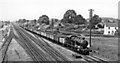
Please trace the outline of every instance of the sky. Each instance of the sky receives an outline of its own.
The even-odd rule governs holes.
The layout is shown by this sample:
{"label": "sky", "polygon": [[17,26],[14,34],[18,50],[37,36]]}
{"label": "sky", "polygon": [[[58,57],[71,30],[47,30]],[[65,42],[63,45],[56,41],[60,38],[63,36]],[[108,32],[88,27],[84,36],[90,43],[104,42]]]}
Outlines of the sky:
{"label": "sky", "polygon": [[89,13],[88,9],[94,9],[94,12],[92,13],[99,15],[101,17],[109,17],[118,18],[118,3],[120,0],[0,0],[0,20],[6,20],[15,21],[19,19],[23,19],[24,18],[30,20],[34,19],[38,19],[41,15],[46,15],[50,17],[48,18],[55,18],[62,19],[64,14],[67,10],[71,9],[75,10],[77,14],[81,14],[84,18],[88,18],[89,17]]}
{"label": "sky", "polygon": [[118,19],[120,19],[120,2],[119,0],[118,7]]}

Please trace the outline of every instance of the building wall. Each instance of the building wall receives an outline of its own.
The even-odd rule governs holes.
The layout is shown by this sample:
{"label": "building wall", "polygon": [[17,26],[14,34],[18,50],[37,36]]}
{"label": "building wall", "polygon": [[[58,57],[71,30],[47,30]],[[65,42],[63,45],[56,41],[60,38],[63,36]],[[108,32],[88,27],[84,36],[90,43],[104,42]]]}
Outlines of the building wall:
{"label": "building wall", "polygon": [[110,27],[110,30],[108,26],[107,28],[105,25],[104,30],[104,35],[115,35],[116,29],[118,29],[118,27]]}

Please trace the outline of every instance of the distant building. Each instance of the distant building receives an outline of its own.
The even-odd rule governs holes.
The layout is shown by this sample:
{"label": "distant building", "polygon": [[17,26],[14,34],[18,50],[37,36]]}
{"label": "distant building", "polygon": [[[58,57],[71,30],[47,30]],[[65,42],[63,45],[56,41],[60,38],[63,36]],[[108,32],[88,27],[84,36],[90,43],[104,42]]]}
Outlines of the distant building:
{"label": "distant building", "polygon": [[104,26],[104,35],[115,35],[116,30],[118,30],[118,23],[106,23]]}

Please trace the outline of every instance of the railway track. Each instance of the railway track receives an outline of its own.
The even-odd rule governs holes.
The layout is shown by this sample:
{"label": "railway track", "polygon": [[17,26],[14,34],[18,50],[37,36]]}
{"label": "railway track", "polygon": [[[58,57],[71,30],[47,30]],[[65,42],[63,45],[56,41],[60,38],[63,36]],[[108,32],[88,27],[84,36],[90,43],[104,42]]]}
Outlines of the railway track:
{"label": "railway track", "polygon": [[6,58],[7,51],[13,37],[13,35],[12,28],[10,26],[10,31],[9,35],[5,40],[1,48],[2,52],[2,63],[5,63],[7,61]]}
{"label": "railway track", "polygon": [[38,47],[34,45],[31,41],[30,39],[29,41],[29,38],[22,34],[19,29],[15,28],[17,31],[20,37],[19,38],[15,36],[16,39],[19,43],[26,51],[31,57],[34,61],[47,61],[47,59],[45,55],[42,51],[38,49]]}
{"label": "railway track", "polygon": [[109,62],[99,58],[94,56],[95,55],[80,55],[84,58],[83,59],[90,63],[109,63]]}
{"label": "railway track", "polygon": [[63,61],[68,61],[67,57],[66,59],[65,56],[62,55],[52,47],[42,39],[40,37],[40,40],[46,43],[47,49],[49,49],[49,52],[53,53],[57,56],[61,58],[62,58]]}
{"label": "railway track", "polygon": [[[33,36],[32,36],[24,30],[22,29],[19,29],[19,30],[16,28],[17,32],[19,32],[19,35],[22,37],[19,37],[19,39],[16,37],[17,40],[19,40],[19,42],[22,42],[22,44],[21,45],[28,50],[28,52],[32,52],[32,53],[29,53],[31,57],[32,56],[35,61],[36,61],[36,59],[38,59],[38,57],[36,57],[36,55],[34,55],[36,51],[36,53],[39,53],[43,51],[39,51],[38,47],[35,46],[35,45],[33,45],[31,42],[32,41],[41,47],[40,48],[42,48],[44,51],[47,52],[48,54],[51,55],[52,58],[55,60],[55,62],[59,63],[60,61],[65,61],[64,63],[66,62],[67,63],[66,61],[69,61],[65,57],[59,55],[60,53],[57,52],[56,51],[54,51],[54,49],[51,48],[51,47],[47,47],[48,46],[42,43],[41,41],[33,37]],[[41,59],[41,57],[46,59],[45,59],[39,61],[49,61],[47,60],[46,55],[41,53],[42,55],[40,56],[40,54],[39,55],[37,54],[37,56],[40,56],[40,58],[39,59]],[[23,40],[20,40],[20,39],[24,39],[24,41]],[[26,39],[28,39],[27,41]],[[27,44],[26,42],[28,42]],[[31,49],[33,49],[32,51]],[[34,53],[33,55],[32,53]],[[34,58],[36,58],[35,60]],[[25,38],[27,38],[25,39]],[[25,44],[23,45],[23,44]],[[59,55],[59,56],[58,55]],[[37,60],[38,61],[38,60]],[[58,61],[58,62],[57,61]]]}
{"label": "railway track", "polygon": [[12,28],[10,26],[10,32],[8,36],[6,34],[5,36],[5,40],[3,44],[2,45],[0,50],[1,50],[8,40],[7,39],[11,38],[9,37],[13,35],[11,35]]}
{"label": "railway track", "polygon": [[[82,56],[85,61],[86,59],[86,62],[91,63],[109,63],[109,62],[101,59],[93,55],[80,55]],[[35,35],[37,34],[32,33]],[[41,40],[41,39],[40,38],[40,40]],[[47,45],[47,44],[46,43],[46,45]]]}
{"label": "railway track", "polygon": [[[43,49],[50,55],[52,55],[53,58],[57,61],[68,61],[68,59],[66,58],[52,47],[48,44],[42,40],[41,39],[37,39],[30,35],[30,34],[23,30],[26,35],[28,35],[28,37],[29,37],[37,44]],[[36,35],[35,37],[37,37]],[[43,44],[43,42],[44,42],[44,43]]]}
{"label": "railway track", "polygon": [[[93,55],[81,55],[84,60],[86,60],[86,62],[91,63],[110,63],[97,57]],[[42,40],[45,42],[43,39]]]}

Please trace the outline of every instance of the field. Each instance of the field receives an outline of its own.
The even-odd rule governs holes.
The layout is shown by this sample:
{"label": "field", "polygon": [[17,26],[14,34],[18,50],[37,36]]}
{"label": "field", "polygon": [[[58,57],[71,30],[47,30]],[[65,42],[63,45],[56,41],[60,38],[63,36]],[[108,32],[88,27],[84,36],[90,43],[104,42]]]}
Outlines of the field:
{"label": "field", "polygon": [[[116,61],[118,60],[118,38],[112,38],[114,37],[109,38],[105,37],[92,37],[92,47],[91,48],[96,51],[93,51],[94,54],[99,56],[102,57],[107,58],[111,60]],[[89,38],[86,39],[89,40]]]}

